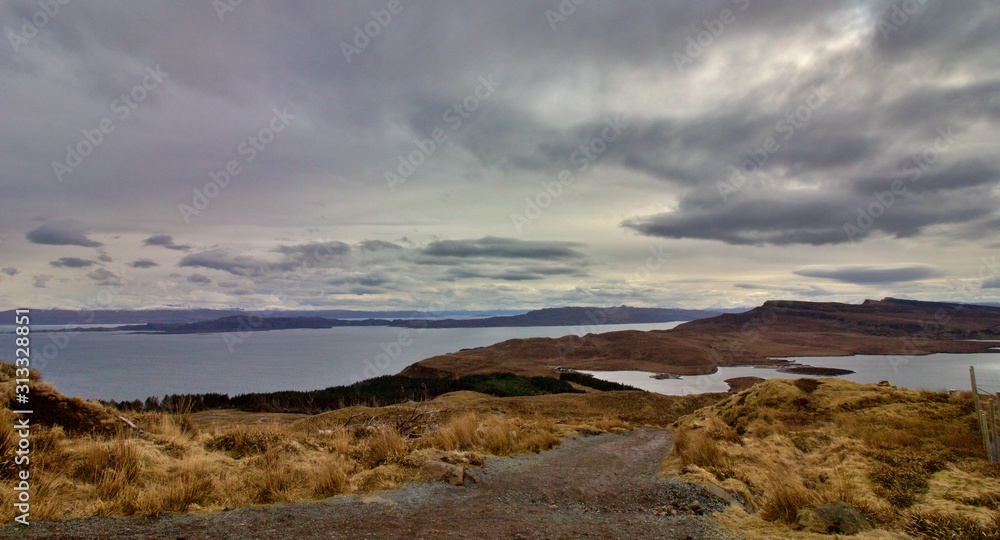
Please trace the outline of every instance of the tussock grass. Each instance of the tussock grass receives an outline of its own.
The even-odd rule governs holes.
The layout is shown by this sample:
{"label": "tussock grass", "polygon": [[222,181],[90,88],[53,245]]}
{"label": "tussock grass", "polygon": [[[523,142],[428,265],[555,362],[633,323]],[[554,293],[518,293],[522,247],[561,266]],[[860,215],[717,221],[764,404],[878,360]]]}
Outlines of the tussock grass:
{"label": "tussock grass", "polygon": [[339,455],[334,455],[324,459],[316,466],[314,479],[313,492],[317,497],[323,498],[347,492],[350,488],[350,475],[354,467],[347,459]]}
{"label": "tussock grass", "polygon": [[[696,482],[717,484],[744,499],[752,513],[737,517],[731,511],[724,520],[751,538],[774,537],[774,530],[785,531],[778,536],[799,537],[791,532],[800,527],[801,511],[834,501],[844,501],[862,512],[881,534],[912,535],[921,538],[995,538],[975,535],[991,529],[1000,517],[997,506],[1000,496],[1000,477],[984,460],[969,393],[946,394],[857,384],[834,379],[770,380],[681,419],[675,427],[675,446],[663,465],[666,470]],[[754,530],[769,530],[772,536],[754,536]]]}
{"label": "tussock grass", "polygon": [[409,444],[401,434],[393,428],[388,426],[384,426],[375,430],[374,433],[364,439],[360,449],[361,462],[371,468],[390,463],[398,463],[408,454]]}
{"label": "tussock grass", "polygon": [[445,450],[456,451],[474,449],[479,439],[478,429],[479,425],[479,416],[474,413],[465,413],[453,418],[430,436],[429,441],[432,446]]}

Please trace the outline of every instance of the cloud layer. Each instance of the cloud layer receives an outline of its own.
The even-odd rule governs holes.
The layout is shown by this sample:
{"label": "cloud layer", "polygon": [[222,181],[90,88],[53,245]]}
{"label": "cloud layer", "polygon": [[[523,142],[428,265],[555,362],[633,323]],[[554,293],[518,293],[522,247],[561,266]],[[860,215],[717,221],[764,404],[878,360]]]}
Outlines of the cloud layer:
{"label": "cloud layer", "polygon": [[[1000,155],[992,141],[1000,140],[1000,7],[994,2],[904,2],[897,0],[814,2],[752,0],[584,2],[562,17],[559,1],[406,3],[383,24],[373,18],[384,2],[296,4],[246,2],[221,14],[210,4],[155,1],[138,4],[71,3],[29,37],[14,23],[3,26],[7,42],[0,50],[5,121],[0,128],[0,253],[18,272],[3,274],[0,304],[80,305],[107,288],[114,306],[182,306],[418,308],[445,298],[452,309],[607,303],[695,307],[745,305],[776,296],[852,301],[885,294],[933,299],[998,301],[1000,273],[982,262],[1000,250]],[[20,21],[40,9],[33,0],[16,0],[0,6],[0,21]]]}

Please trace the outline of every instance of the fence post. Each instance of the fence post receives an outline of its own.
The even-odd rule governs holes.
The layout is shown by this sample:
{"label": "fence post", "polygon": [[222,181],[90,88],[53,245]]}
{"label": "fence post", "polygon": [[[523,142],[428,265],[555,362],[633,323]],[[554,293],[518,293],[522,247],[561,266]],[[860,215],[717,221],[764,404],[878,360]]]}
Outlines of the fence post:
{"label": "fence post", "polygon": [[970,366],[970,376],[974,402],[976,410],[976,414],[982,437],[984,450],[988,459],[994,463],[994,458],[992,446],[989,439],[988,428],[986,424],[986,420],[982,410],[982,406],[978,390],[975,373],[974,366]]}

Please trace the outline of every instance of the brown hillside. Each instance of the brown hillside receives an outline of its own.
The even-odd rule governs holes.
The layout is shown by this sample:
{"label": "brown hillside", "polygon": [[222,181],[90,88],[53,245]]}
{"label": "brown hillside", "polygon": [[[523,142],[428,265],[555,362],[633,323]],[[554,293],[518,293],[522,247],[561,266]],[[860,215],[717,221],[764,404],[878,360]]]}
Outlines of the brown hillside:
{"label": "brown hillside", "polygon": [[793,356],[840,356],[856,354],[894,354],[919,355],[940,352],[966,353],[987,351],[991,345],[964,340],[1000,338],[1000,308],[968,305],[911,301],[888,298],[880,301],[868,300],[859,305],[835,303],[772,301],[745,313],[724,315],[685,323],[672,330],[643,332],[628,331],[549,338],[515,339],[490,346],[429,358],[402,370],[402,375],[419,376],[437,375],[450,376],[505,371],[526,375],[550,375],[555,367],[602,370],[640,370],[688,375],[711,373],[718,366],[772,363],[768,357]]}

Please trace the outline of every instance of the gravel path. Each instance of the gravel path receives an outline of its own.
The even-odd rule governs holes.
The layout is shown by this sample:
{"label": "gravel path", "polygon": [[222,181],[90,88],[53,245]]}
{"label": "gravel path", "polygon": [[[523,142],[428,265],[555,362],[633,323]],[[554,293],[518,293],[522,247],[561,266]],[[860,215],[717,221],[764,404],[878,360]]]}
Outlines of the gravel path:
{"label": "gravel path", "polygon": [[22,527],[0,529],[0,538],[61,538],[228,539],[365,539],[386,538],[555,539],[560,538],[655,539],[726,539],[703,513],[724,509],[725,504],[696,486],[658,476],[661,460],[673,442],[669,431],[644,429],[625,434],[569,438],[558,448],[538,454],[488,460],[482,469],[474,471],[481,481],[456,487],[443,483],[411,483],[401,489],[360,496],[344,496],[311,503],[282,504],[209,514],[191,515],[172,514],[156,518],[96,518],[32,524],[27,531]]}

